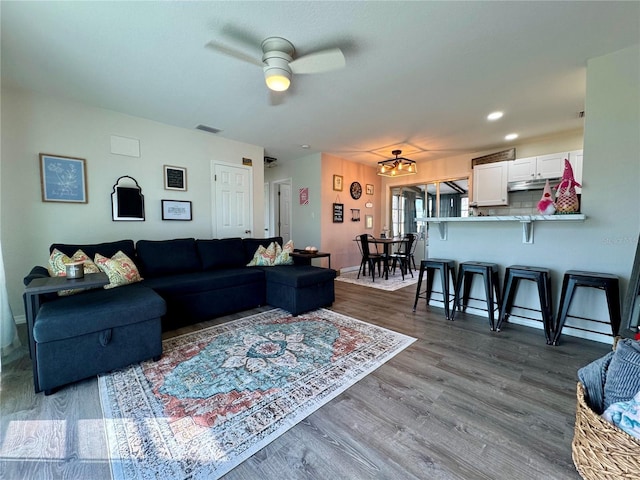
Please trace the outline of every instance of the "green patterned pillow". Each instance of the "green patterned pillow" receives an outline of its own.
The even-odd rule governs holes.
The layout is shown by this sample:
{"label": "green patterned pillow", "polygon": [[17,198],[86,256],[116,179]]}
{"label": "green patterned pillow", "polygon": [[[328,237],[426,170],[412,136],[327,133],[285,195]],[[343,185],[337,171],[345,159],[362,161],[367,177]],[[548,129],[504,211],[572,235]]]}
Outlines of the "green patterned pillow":
{"label": "green patterned pillow", "polygon": [[119,251],[109,259],[97,253],[94,260],[99,269],[108,275],[110,283],[103,288],[107,289],[138,282],[143,280],[134,262],[125,254],[121,251]]}
{"label": "green patterned pillow", "polygon": [[[83,262],[83,268],[84,274],[97,273],[100,271],[93,261],[80,249],[76,251],[72,257],[69,257],[61,251],[54,249],[49,259],[48,269],[50,276],[55,277],[63,276],[66,277],[66,266],[68,263]],[[59,296],[65,296],[74,294],[82,291],[86,289],[70,289],[57,292]]]}

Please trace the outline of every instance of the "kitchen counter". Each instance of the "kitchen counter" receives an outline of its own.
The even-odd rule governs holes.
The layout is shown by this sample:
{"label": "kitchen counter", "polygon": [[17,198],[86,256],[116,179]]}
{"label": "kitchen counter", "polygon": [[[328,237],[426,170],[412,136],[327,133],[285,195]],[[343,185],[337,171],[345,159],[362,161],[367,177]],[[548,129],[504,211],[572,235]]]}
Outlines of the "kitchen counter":
{"label": "kitchen counter", "polygon": [[448,234],[448,229],[447,227],[449,222],[463,222],[467,223],[480,222],[520,222],[522,226],[522,243],[533,244],[533,226],[535,222],[542,221],[584,221],[587,215],[581,214],[563,214],[561,215],[522,215],[500,216],[483,216],[461,217],[443,217],[415,218],[418,223],[430,223],[438,225],[439,235],[441,240],[447,240]]}

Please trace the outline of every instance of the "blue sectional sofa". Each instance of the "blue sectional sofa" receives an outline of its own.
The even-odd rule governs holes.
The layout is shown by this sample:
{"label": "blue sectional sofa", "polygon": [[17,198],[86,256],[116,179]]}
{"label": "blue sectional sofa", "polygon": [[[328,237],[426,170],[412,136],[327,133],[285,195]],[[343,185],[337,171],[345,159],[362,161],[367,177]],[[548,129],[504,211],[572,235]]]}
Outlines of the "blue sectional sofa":
{"label": "blue sectional sofa", "polygon": [[[125,240],[90,245],[52,244],[49,251],[56,249],[71,257],[79,248],[91,258],[97,253],[109,258],[120,250],[134,261],[143,278],[141,282],[110,289],[91,290],[64,297],[48,293],[41,299],[43,303],[35,318],[33,333],[35,348],[32,357],[38,367],[34,369],[36,391],[44,390],[48,394],[55,388],[90,376],[161,355],[161,333],[201,321],[268,304],[288,311],[294,315],[333,304],[335,270],[299,264],[265,267],[247,267],[259,245],[266,247],[275,241],[282,245],[281,236],[262,239],[199,239],[189,238],[157,241],[147,240]],[[46,268],[37,265],[24,280],[25,286],[34,279],[50,276]]]}

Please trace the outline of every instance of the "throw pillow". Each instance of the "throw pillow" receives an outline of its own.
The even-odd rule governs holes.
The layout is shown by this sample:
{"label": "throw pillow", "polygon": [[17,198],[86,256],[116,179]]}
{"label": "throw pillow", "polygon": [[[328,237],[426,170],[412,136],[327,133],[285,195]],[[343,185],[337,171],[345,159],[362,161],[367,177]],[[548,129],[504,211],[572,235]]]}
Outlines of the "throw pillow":
{"label": "throw pillow", "polygon": [[640,342],[629,339],[623,339],[617,343],[615,351],[608,369],[604,389],[604,406],[605,410],[611,405],[618,402],[625,402],[631,400],[640,389]]}
{"label": "throw pillow", "polygon": [[293,259],[290,255],[294,250],[294,245],[292,240],[289,240],[282,248],[281,253],[277,255],[274,261],[273,265],[291,265],[294,263]]}
{"label": "throw pillow", "polygon": [[252,260],[246,266],[272,266],[277,256],[283,251],[277,242],[271,242],[267,248],[261,245],[257,249]]}
{"label": "throw pillow", "polygon": [[110,283],[103,288],[108,289],[141,281],[142,279],[134,262],[126,255],[121,251],[119,251],[109,259],[97,253],[94,260],[100,270],[106,273],[109,278]]}
{"label": "throw pillow", "polygon": [[[69,257],[61,251],[54,249],[50,256],[48,270],[51,277],[66,276],[66,264],[74,262],[84,262],[83,267],[84,274],[97,273],[100,271],[93,261],[80,249],[76,251],[72,257]],[[65,296],[74,294],[82,291],[86,289],[70,289],[57,292],[59,296]]]}

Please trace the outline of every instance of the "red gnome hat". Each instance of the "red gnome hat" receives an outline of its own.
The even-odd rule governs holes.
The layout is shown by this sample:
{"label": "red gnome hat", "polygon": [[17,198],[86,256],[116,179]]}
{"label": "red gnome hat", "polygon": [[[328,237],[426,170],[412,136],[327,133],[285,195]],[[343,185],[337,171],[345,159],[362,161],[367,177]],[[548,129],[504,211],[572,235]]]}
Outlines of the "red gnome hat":
{"label": "red gnome hat", "polygon": [[542,196],[537,206],[538,211],[543,215],[552,215],[555,213],[556,209],[548,179],[547,178]]}
{"label": "red gnome hat", "polygon": [[561,182],[555,187],[557,189],[556,196],[556,208],[558,213],[575,213],[579,211],[579,203],[575,189],[575,187],[581,187],[582,185],[575,180],[572,168],[570,163],[566,158],[564,161],[564,169]]}

